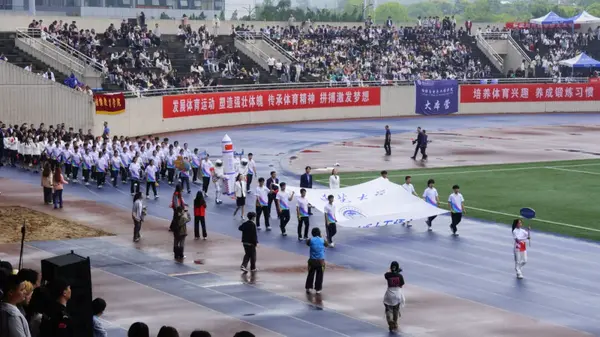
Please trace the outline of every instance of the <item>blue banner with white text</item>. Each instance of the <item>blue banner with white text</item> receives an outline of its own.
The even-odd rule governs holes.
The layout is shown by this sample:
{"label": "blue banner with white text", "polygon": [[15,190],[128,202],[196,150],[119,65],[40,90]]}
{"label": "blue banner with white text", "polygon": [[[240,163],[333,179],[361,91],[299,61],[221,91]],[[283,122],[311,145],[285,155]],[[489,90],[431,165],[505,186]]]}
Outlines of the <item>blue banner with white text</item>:
{"label": "blue banner with white text", "polygon": [[416,102],[415,113],[423,115],[445,115],[458,112],[458,104],[459,100],[458,91],[458,81],[454,80],[415,80],[416,94]]}

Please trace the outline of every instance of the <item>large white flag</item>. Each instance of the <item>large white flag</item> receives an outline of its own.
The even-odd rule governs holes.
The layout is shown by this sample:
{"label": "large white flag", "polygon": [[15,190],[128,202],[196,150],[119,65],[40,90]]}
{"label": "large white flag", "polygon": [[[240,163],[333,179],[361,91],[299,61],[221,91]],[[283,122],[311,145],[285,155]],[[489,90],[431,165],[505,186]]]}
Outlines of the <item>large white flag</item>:
{"label": "large white flag", "polygon": [[[332,190],[328,189],[307,189],[306,197],[313,207],[322,212],[328,202],[327,197],[332,194],[335,198],[334,203],[336,207],[336,218],[339,225],[348,227],[365,228],[402,224],[409,220],[421,219],[449,212],[448,210],[441,209],[413,195],[401,186],[383,178],[378,178],[367,182],[357,185]],[[288,191],[295,191],[296,196],[300,195],[300,187],[288,186]]]}

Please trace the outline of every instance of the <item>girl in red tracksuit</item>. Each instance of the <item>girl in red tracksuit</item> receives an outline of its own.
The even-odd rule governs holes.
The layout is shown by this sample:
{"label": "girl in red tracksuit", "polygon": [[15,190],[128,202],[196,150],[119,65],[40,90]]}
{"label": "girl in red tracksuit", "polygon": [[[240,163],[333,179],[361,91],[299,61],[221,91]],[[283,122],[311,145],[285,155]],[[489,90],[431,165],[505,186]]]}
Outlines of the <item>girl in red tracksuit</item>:
{"label": "girl in red tracksuit", "polygon": [[202,233],[204,241],[207,239],[206,224],[205,222],[206,204],[203,193],[200,191],[198,191],[195,199],[194,200],[194,228],[195,238],[197,241],[200,237],[199,228],[200,223],[202,227]]}

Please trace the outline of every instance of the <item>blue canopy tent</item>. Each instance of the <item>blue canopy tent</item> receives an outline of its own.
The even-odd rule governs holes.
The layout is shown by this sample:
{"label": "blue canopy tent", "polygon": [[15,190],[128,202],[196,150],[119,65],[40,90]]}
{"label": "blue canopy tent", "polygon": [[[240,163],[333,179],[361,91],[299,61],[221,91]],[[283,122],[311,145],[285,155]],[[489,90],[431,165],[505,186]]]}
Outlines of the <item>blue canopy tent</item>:
{"label": "blue canopy tent", "polygon": [[585,53],[582,53],[570,59],[559,61],[559,65],[571,67],[572,69],[572,75],[576,67],[577,68],[600,68],[600,61],[596,60],[589,56]]}
{"label": "blue canopy tent", "polygon": [[559,24],[572,23],[573,23],[573,19],[571,18],[564,18],[551,11],[547,14],[541,17],[532,19],[531,18],[530,23],[541,25]]}

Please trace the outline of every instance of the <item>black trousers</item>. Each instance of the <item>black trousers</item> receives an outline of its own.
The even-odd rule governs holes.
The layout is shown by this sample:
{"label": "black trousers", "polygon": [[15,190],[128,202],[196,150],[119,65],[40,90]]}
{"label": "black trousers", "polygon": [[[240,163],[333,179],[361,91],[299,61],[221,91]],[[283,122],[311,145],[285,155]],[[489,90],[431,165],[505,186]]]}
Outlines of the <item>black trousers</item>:
{"label": "black trousers", "polygon": [[415,147],[414,153],[412,157],[413,159],[416,158],[417,155],[419,151],[420,147],[420,146],[418,143]]}
{"label": "black trousers", "polygon": [[298,220],[298,229],[297,227],[298,238],[302,238],[302,229],[303,223],[304,225],[304,235],[303,237],[306,238],[308,237],[309,228],[310,226],[309,221],[309,217],[300,217]]}
{"label": "black trousers", "polygon": [[384,142],[384,148],[386,152],[387,155],[391,155],[391,143],[389,142]]}
{"label": "black trousers", "polygon": [[85,183],[89,182],[90,174],[90,170],[84,168],[82,171],[83,178]]}
{"label": "black trousers", "polygon": [[267,216],[270,217],[271,215],[271,210],[272,204],[275,200],[275,194],[269,193],[268,196]]}
{"label": "black trousers", "polygon": [[457,225],[461,222],[462,218],[462,213],[458,213],[452,212],[451,214],[451,218],[452,222],[450,226],[452,230],[453,234],[457,232]]}
{"label": "black trousers", "polygon": [[427,148],[426,146],[422,146],[420,149],[421,151],[422,159],[426,160],[428,156],[427,156],[426,152]]}
{"label": "black trousers", "polygon": [[256,213],[257,215],[256,220],[257,228],[260,228],[260,218],[262,214],[264,217],[265,224],[266,228],[270,228],[270,221],[269,223],[270,216],[268,210],[268,206],[256,206]]}
{"label": "black trousers", "polygon": [[173,168],[167,168],[167,177],[168,183],[172,184],[174,179],[175,169]]}
{"label": "black trousers", "polygon": [[247,184],[247,190],[250,191],[251,189],[251,187],[250,186],[253,179],[253,174],[247,174],[246,180]]}
{"label": "black trousers", "polygon": [[79,169],[79,167],[77,166],[72,166],[72,179],[75,180],[76,180],[78,175]]}
{"label": "black trousers", "polygon": [[141,235],[140,234],[141,227],[142,225],[142,221],[138,221],[134,220],[133,219],[134,223],[133,240],[139,239]]}
{"label": "black trousers", "polygon": [[45,203],[49,204],[53,202],[53,197],[52,199],[53,191],[51,187],[43,187],[44,200],[44,204]]}
{"label": "black trousers", "polygon": [[280,222],[280,227],[282,234],[285,234],[286,232],[286,227],[288,223],[290,220],[290,211],[288,210],[281,210],[281,213],[279,214]]}
{"label": "black trousers", "polygon": [[250,263],[250,269],[252,270],[256,269],[256,261],[257,257],[256,250],[256,246],[252,244],[243,244],[245,254],[243,258],[242,265],[245,269],[247,267],[248,263],[249,261]]}
{"label": "black trousers", "polygon": [[398,328],[398,320],[400,313],[400,304],[393,306],[384,304],[385,308],[386,319],[390,330],[394,330]]}
{"label": "black trousers", "polygon": [[205,238],[207,237],[206,226],[205,217],[203,216],[195,216],[194,221],[194,233],[196,238],[200,237],[199,225],[201,225],[202,229],[202,237]]}
{"label": "black trousers", "polygon": [[174,246],[173,251],[174,249],[174,255],[175,259],[180,259],[184,258],[184,252],[185,240],[186,236],[184,235],[179,235],[178,233],[174,233]]}
{"label": "black trousers", "polygon": [[210,177],[207,177],[203,176],[202,179],[202,189],[205,194],[208,192],[208,189],[210,181]]}
{"label": "black trousers", "polygon": [[97,186],[103,186],[105,183],[105,178],[106,174],[105,172],[101,172],[97,171],[96,174]]}
{"label": "black trousers", "polygon": [[194,184],[197,180],[198,176],[198,170],[200,169],[196,168],[192,168],[193,175],[192,176],[192,181]]}
{"label": "black trousers", "polygon": [[308,273],[305,285],[305,289],[309,290],[310,289],[314,289],[317,291],[321,291],[322,289],[323,280],[325,267],[324,260],[310,259],[308,261]]}
{"label": "black trousers", "polygon": [[333,243],[333,237],[337,232],[337,228],[336,223],[330,223],[326,225],[326,229],[327,239],[329,243]]}
{"label": "black trousers", "polygon": [[114,187],[118,186],[117,185],[118,178],[119,172],[119,170],[111,170],[111,177],[113,184]]}
{"label": "black trousers", "polygon": [[191,191],[190,186],[189,176],[185,176],[180,174],[179,178],[182,189],[183,191],[184,185],[187,189],[188,193]]}
{"label": "black trousers", "polygon": [[156,183],[154,182],[147,181],[146,184],[146,196],[149,196],[149,192],[151,188],[156,198],[157,194]]}
{"label": "black trousers", "polygon": [[428,217],[427,223],[429,228],[430,226],[431,228],[431,225],[432,221],[438,216],[430,216],[432,217]]}

